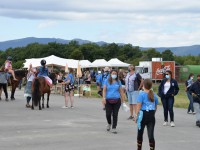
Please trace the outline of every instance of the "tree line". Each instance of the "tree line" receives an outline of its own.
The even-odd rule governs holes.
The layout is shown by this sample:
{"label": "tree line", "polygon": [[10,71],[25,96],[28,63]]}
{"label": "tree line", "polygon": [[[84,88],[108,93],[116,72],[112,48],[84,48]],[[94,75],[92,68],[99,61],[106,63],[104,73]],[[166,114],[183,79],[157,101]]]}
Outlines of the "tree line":
{"label": "tree line", "polygon": [[141,50],[141,48],[137,46],[132,46],[131,44],[119,45],[115,43],[108,44],[100,46],[94,43],[90,43],[81,45],[79,45],[77,41],[72,41],[67,44],[62,44],[54,42],[46,44],[33,43],[28,45],[24,47],[10,48],[4,51],[0,51],[0,64],[3,65],[8,55],[13,57],[13,68],[22,68],[25,61],[25,59],[36,58],[46,57],[50,55],[55,55],[64,58],[69,59],[84,60],[82,59],[88,60],[92,62],[97,59],[103,59],[109,60],[112,58],[117,58],[124,62],[126,62],[134,65],[138,65],[140,61],[151,61],[151,59],[156,57],[163,58],[163,61],[176,61],[177,64],[182,65],[195,65],[200,64],[200,56],[175,56],[171,50],[167,49],[161,53],[152,48],[145,50]]}

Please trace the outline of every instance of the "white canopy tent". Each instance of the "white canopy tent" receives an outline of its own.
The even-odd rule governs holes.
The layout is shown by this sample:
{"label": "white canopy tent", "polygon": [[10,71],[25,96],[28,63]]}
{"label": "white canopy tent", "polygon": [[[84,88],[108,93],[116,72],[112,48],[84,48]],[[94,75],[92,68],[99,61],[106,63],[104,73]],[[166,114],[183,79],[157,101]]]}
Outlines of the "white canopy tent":
{"label": "white canopy tent", "polygon": [[41,66],[40,62],[42,59],[46,60],[47,63],[45,64],[48,66],[56,66],[65,67],[66,65],[67,64],[69,68],[77,68],[78,66],[78,61],[80,64],[81,68],[85,68],[92,67],[92,63],[87,60],[82,60],[79,62],[78,60],[70,59],[66,59],[58,57],[54,55],[53,55],[46,57],[42,58],[38,58],[26,59],[26,62],[24,64],[24,68],[28,68],[31,63],[33,67],[37,67]]}
{"label": "white canopy tent", "polygon": [[24,68],[29,68],[29,66],[31,63],[33,67],[36,67],[41,65],[40,62],[41,60],[34,58],[30,59],[25,59]]}
{"label": "white canopy tent", "polygon": [[114,58],[108,61],[108,63],[113,67],[127,67],[131,64],[125,63],[116,58]]}
{"label": "white canopy tent", "polygon": [[26,59],[26,62],[24,64],[24,68],[28,68],[31,63],[33,67],[38,67],[42,65],[40,63],[42,59],[45,59],[47,63],[45,64],[48,66],[56,66],[65,67],[66,65],[70,68],[77,68],[79,62],[80,67],[83,68],[100,67],[127,67],[130,65],[128,64],[123,62],[116,58],[109,60],[108,62],[104,59],[98,59],[91,63],[90,61],[86,60],[82,60],[66,59],[58,57],[54,55],[52,55],[47,57],[41,58],[36,58]]}
{"label": "white canopy tent", "polygon": [[86,60],[80,60],[79,63],[81,68],[88,68],[92,67],[92,63],[90,61]]}
{"label": "white canopy tent", "polygon": [[106,67],[109,66],[107,67],[111,66],[110,63],[109,63],[104,59],[97,59],[93,62],[92,63],[92,67]]}

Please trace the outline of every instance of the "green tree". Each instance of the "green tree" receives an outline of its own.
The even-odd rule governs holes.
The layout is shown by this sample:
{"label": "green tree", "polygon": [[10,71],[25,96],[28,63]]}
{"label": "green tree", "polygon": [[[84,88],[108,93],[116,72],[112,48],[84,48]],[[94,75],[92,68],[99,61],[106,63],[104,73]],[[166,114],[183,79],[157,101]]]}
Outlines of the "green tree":
{"label": "green tree", "polygon": [[12,64],[12,67],[16,69],[23,68],[23,64],[24,62],[25,61],[21,60],[19,61],[18,61]]}
{"label": "green tree", "polygon": [[184,62],[185,60],[183,56],[175,56],[174,59],[175,60],[177,64],[182,65],[184,65]]}
{"label": "green tree", "polygon": [[168,49],[168,50],[163,51],[162,54],[163,61],[174,61],[174,55],[172,51]]}
{"label": "green tree", "polygon": [[196,64],[195,60],[189,60],[191,59],[187,60],[184,62],[184,65],[196,65]]}
{"label": "green tree", "polygon": [[79,49],[76,49],[71,53],[70,57],[71,59],[82,60],[83,59],[83,55],[81,51]]}
{"label": "green tree", "polygon": [[84,58],[83,59],[92,61],[97,58],[101,57],[101,59],[104,53],[100,47],[96,44],[92,43],[86,43],[88,44],[84,44],[79,47],[79,48],[83,54]]}
{"label": "green tree", "polygon": [[144,51],[143,52],[143,60],[150,61],[153,59],[151,58],[157,58],[161,57],[161,56],[160,52],[156,51],[156,49],[152,48],[149,49]]}
{"label": "green tree", "polygon": [[106,50],[104,51],[106,55],[105,56],[106,60],[110,60],[112,58],[116,58],[118,54],[119,50],[119,46],[117,44],[113,43],[110,44],[105,47],[107,48],[103,50]]}

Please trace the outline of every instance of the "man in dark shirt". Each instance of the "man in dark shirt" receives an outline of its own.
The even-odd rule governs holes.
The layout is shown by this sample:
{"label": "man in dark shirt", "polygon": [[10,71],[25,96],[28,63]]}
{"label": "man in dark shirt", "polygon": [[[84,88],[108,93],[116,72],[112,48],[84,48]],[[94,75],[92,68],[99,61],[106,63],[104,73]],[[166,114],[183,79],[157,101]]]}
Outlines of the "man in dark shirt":
{"label": "man in dark shirt", "polygon": [[196,126],[199,126],[200,128],[200,74],[198,75],[197,76],[197,81],[193,83],[190,89],[190,91],[193,97],[193,103],[194,109],[196,113]]}

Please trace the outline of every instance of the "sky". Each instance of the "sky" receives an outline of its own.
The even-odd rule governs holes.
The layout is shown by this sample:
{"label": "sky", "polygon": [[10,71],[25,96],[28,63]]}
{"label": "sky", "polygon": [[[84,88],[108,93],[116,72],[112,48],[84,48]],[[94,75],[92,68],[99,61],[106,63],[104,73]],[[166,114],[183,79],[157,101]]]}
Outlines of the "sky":
{"label": "sky", "polygon": [[0,41],[4,41],[28,37],[49,38],[59,38],[67,40],[78,38],[85,40],[89,40],[93,42],[104,41],[110,43],[114,42],[117,43],[129,43],[135,46],[148,47],[166,47],[187,46],[200,44],[200,0],[0,0]]}

